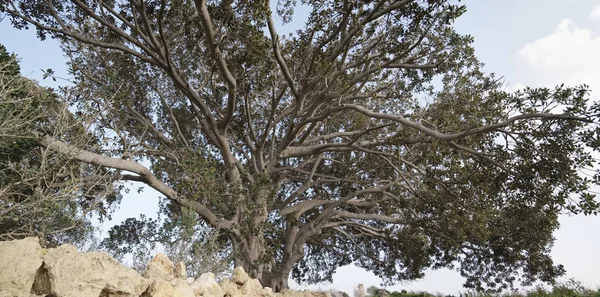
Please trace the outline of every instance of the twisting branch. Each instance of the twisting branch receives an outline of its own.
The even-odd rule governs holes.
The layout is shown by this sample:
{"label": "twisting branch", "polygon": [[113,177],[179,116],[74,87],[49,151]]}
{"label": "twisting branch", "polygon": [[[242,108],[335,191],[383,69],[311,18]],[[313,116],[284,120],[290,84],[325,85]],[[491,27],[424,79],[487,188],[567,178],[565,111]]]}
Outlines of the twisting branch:
{"label": "twisting branch", "polygon": [[175,190],[160,180],[154,175],[146,167],[131,160],[126,160],[108,157],[103,156],[92,152],[69,146],[69,145],[50,136],[36,132],[37,137],[39,137],[39,144],[44,147],[56,152],[67,155],[76,160],[99,166],[123,170],[135,173],[144,178],[144,183],[166,196],[169,199],[183,206],[193,209],[206,220],[207,223],[216,228],[229,229],[233,228],[233,222],[224,220],[219,218],[205,206],[195,201],[179,196]]}
{"label": "twisting branch", "polygon": [[227,84],[228,86],[228,99],[226,112],[224,117],[219,125],[219,129],[222,131],[226,131],[227,127],[232,119],[235,107],[236,95],[236,89],[237,85],[236,80],[230,71],[224,58],[223,54],[220,50],[216,41],[214,29],[207,7],[207,0],[195,0],[196,9],[198,10],[203,26],[204,31],[206,35],[208,46],[212,55],[216,62],[220,74]]}
{"label": "twisting branch", "polygon": [[[279,36],[277,33],[273,21],[272,14],[270,11],[267,15],[267,19],[268,29],[271,36],[271,41],[274,55],[279,67],[282,72],[287,83],[290,88],[293,95],[299,100],[299,93],[295,86],[294,81],[291,75],[290,71],[283,58],[279,46]],[[265,5],[269,6],[269,0],[265,1]]]}
{"label": "twisting branch", "polygon": [[452,141],[467,136],[475,134],[487,132],[506,127],[512,123],[519,120],[538,119],[556,119],[582,121],[588,123],[594,123],[591,119],[575,116],[568,114],[534,113],[520,115],[511,117],[504,121],[498,123],[469,129],[456,133],[443,133],[433,129],[428,128],[423,125],[409,120],[404,117],[392,114],[373,112],[361,106],[352,104],[343,104],[343,108],[351,109],[370,117],[379,119],[392,120],[426,134],[436,139],[444,141]]}

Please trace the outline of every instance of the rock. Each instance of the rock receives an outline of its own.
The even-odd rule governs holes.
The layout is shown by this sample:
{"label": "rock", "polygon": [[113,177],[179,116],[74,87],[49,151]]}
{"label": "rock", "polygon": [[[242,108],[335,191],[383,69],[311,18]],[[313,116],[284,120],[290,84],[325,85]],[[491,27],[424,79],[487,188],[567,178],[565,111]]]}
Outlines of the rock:
{"label": "rock", "polygon": [[226,296],[236,296],[236,297],[241,295],[241,293],[239,289],[237,284],[236,284],[232,281],[228,279],[225,279],[219,283],[221,289],[225,297]]}
{"label": "rock", "polygon": [[187,278],[187,273],[185,264],[183,262],[179,262],[175,267],[174,274],[175,277],[179,278],[183,278],[183,279]]}
{"label": "rock", "polygon": [[62,245],[55,249],[50,249],[43,258],[44,264],[38,271],[35,283],[37,290],[34,294],[45,294],[57,296],[82,296],[121,297],[138,296],[146,290],[150,282],[139,275],[136,271],[121,264],[106,253],[100,252],[79,253],[75,247],[70,245]]}
{"label": "rock", "polygon": [[275,297],[280,296],[276,293],[274,293],[272,289],[268,287],[266,287],[259,293],[260,295],[258,296],[269,297]]}
{"label": "rock", "polygon": [[29,297],[35,278],[37,270],[42,266],[42,255],[43,251],[37,238],[27,238],[25,239],[0,242],[0,296],[15,297]]}
{"label": "rock", "polygon": [[185,279],[176,278],[171,281],[171,284],[176,292],[184,296],[195,296],[195,293],[191,286],[187,282]]}
{"label": "rock", "polygon": [[295,291],[288,289],[284,289],[280,291],[280,295],[283,297],[294,297],[296,296]]}
{"label": "rock", "polygon": [[254,296],[264,296],[264,295],[260,293],[264,293],[262,285],[260,283],[257,279],[248,279],[244,284],[241,289],[243,296],[249,296],[247,297]]}
{"label": "rock", "polygon": [[147,290],[140,295],[140,297],[195,297],[193,291],[191,295],[184,295],[181,293],[176,291],[170,283],[164,280],[154,280]]}
{"label": "rock", "polygon": [[194,281],[191,285],[191,287],[197,296],[210,297],[221,297],[224,295],[222,290],[218,283],[216,282],[214,273],[204,273]]}
{"label": "rock", "polygon": [[231,276],[232,281],[239,285],[242,285],[250,278],[246,272],[245,272],[244,268],[240,266],[241,267],[236,267],[233,272],[232,277]]}
{"label": "rock", "polygon": [[149,262],[144,273],[144,277],[153,280],[164,280],[169,281],[174,278],[174,265],[172,261],[165,255],[159,253]]}
{"label": "rock", "polygon": [[150,261],[144,274],[147,278],[142,277],[134,270],[119,263],[106,253],[100,252],[79,253],[76,248],[70,245],[63,245],[54,249],[42,249],[37,239],[30,238],[22,240],[0,242],[0,297],[41,297],[46,296],[69,297],[246,297],[254,296],[261,297],[327,297],[332,295],[325,293],[318,293],[307,291],[301,292],[286,290],[275,294],[271,288],[262,286],[258,280],[250,278],[243,268],[239,267],[234,270],[231,279],[225,279],[220,284],[216,282],[214,273],[206,273],[195,279],[186,277],[185,265],[178,263],[176,268],[166,256],[159,254]]}

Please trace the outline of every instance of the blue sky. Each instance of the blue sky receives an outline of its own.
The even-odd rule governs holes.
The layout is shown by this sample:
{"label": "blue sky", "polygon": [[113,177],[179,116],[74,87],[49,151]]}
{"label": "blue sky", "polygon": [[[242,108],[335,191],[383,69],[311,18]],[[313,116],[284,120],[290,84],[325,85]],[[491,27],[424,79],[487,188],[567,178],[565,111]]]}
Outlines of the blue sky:
{"label": "blue sky", "polygon": [[[475,36],[475,48],[478,56],[486,65],[485,70],[504,77],[508,88],[512,90],[525,86],[552,86],[562,83],[569,85],[588,84],[594,92],[591,97],[597,97],[600,92],[600,14],[600,0],[579,0],[575,1],[553,0],[484,0],[462,1],[469,10],[456,24],[457,31]],[[598,272],[600,265],[600,217],[564,217],[560,220],[562,228],[555,233],[556,241],[552,254],[555,261],[565,265],[568,278],[573,278],[592,288],[600,287],[600,278]],[[58,76],[68,77],[65,66],[66,60],[63,56],[59,44],[51,40],[41,42],[35,38],[34,31],[18,31],[11,28],[7,19],[0,23],[0,43],[21,57],[22,74],[30,78],[39,80],[43,85],[56,87],[60,81],[42,80],[42,69],[53,68]],[[461,291],[463,281],[458,273],[447,270],[429,271],[424,279],[387,288],[393,290],[421,290],[451,294]],[[135,216],[141,213],[156,214],[156,194],[147,190],[139,195],[134,191],[125,196],[120,208],[114,216],[115,221],[104,225],[105,229],[125,218]],[[381,281],[373,274],[352,266],[339,268],[332,284],[324,284],[312,287],[339,289],[351,293],[358,282],[366,286],[379,285]],[[292,23],[279,28],[279,34],[289,32],[302,25],[302,10]]]}

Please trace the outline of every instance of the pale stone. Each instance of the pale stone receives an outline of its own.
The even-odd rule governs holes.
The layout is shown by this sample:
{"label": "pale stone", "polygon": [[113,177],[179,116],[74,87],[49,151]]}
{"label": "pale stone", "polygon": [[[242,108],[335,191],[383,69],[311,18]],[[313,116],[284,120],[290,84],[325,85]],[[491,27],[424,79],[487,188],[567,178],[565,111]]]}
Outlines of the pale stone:
{"label": "pale stone", "polygon": [[44,257],[44,265],[38,271],[36,282],[39,288],[36,294],[45,294],[59,296],[87,296],[118,297],[138,296],[145,291],[150,282],[139,275],[136,271],[121,264],[106,253],[100,252],[78,253],[76,248],[70,245],[62,245],[55,249],[50,249]]}
{"label": "pale stone", "polygon": [[24,238],[26,239],[0,242],[0,296],[15,297],[29,297],[32,286],[34,282],[37,270],[42,266],[42,255],[43,251],[37,238]]}
{"label": "pale stone", "polygon": [[240,296],[241,294],[237,284],[236,284],[232,281],[228,279],[223,279],[219,284],[222,291],[225,296]]}
{"label": "pale stone", "polygon": [[295,294],[296,292],[289,289],[282,289],[280,293],[282,297],[292,297],[296,296]]}
{"label": "pale stone", "polygon": [[186,280],[177,278],[171,281],[171,283],[176,292],[184,296],[195,296],[195,293],[191,286],[187,282]]}
{"label": "pale stone", "polygon": [[175,267],[174,274],[175,277],[184,279],[187,278],[187,273],[185,264],[183,262],[179,262]]}
{"label": "pale stone", "polygon": [[244,284],[241,289],[243,296],[262,296],[263,288],[259,281],[256,279],[248,279]]}
{"label": "pale stone", "polygon": [[145,292],[140,295],[140,297],[195,297],[192,291],[191,295],[184,295],[180,292],[176,291],[170,283],[164,280],[154,280]]}
{"label": "pale stone", "polygon": [[271,288],[262,286],[258,280],[250,278],[242,268],[236,268],[230,279],[225,279],[219,285],[215,279],[215,275],[211,273],[202,274],[198,279],[186,278],[184,265],[178,263],[176,268],[166,256],[159,254],[149,263],[145,273],[149,278],[144,278],[132,269],[124,266],[105,253],[98,252],[80,253],[72,245],[63,245],[54,249],[43,250],[36,239],[28,239],[18,241],[0,242],[0,297],[36,297],[49,296],[72,297],[222,297],[331,297],[331,294],[306,291],[302,292],[287,290],[275,294]]}
{"label": "pale stone", "polygon": [[232,279],[232,281],[239,285],[243,285],[250,277],[248,275],[245,271],[243,267],[239,266],[234,269],[231,279]]}
{"label": "pale stone", "polygon": [[194,292],[197,296],[210,297],[223,297],[223,292],[221,288],[215,279],[215,275],[212,273],[204,273],[194,281],[191,286]]}
{"label": "pale stone", "polygon": [[165,255],[159,253],[149,262],[144,273],[144,277],[153,280],[164,280],[169,281],[174,278],[174,265],[172,261]]}

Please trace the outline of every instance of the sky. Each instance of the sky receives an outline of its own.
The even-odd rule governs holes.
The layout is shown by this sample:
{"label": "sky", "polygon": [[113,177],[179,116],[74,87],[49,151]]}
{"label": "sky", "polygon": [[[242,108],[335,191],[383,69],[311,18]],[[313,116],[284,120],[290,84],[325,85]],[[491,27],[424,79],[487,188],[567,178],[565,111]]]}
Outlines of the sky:
{"label": "sky", "polygon": [[[539,87],[551,87],[558,84],[577,85],[584,83],[590,86],[592,99],[600,96],[600,24],[600,0],[579,0],[575,1],[553,0],[462,0],[467,7],[467,13],[457,21],[456,28],[460,33],[474,35],[474,45],[478,58],[486,64],[484,70],[504,77],[508,90],[516,90],[524,86]],[[600,288],[600,278],[598,274],[600,263],[600,217],[562,216],[560,220],[561,226],[555,233],[556,241],[552,251],[552,256],[556,263],[562,263],[567,271],[567,278],[572,278],[591,288]],[[0,43],[20,57],[22,74],[37,81],[46,86],[57,87],[62,81],[42,80],[42,69],[52,68],[58,76],[68,78],[63,55],[59,44],[52,40],[40,41],[36,39],[34,31],[20,31],[12,29],[7,19],[0,23]],[[428,271],[423,279],[392,286],[388,290],[428,291],[434,293],[455,294],[464,291],[462,287],[463,279],[457,272],[444,269],[435,271]],[[106,230],[123,219],[137,216],[142,213],[151,215],[157,212],[156,193],[148,189],[139,194],[135,190],[126,195],[111,221],[101,226]],[[333,278],[333,283],[320,284],[309,288],[342,290],[351,294],[360,282],[366,287],[380,285],[381,280],[371,273],[351,265],[339,268]],[[299,10],[292,23],[278,29],[279,33],[284,34],[302,25],[303,11]]]}

